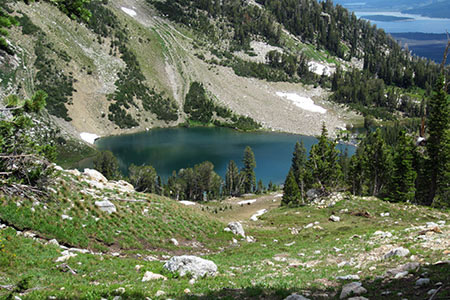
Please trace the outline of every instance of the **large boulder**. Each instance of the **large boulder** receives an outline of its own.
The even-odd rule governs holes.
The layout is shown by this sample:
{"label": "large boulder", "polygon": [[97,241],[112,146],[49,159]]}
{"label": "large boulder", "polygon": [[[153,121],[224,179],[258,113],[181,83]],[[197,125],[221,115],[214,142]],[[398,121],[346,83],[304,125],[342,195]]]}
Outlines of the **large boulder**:
{"label": "large boulder", "polygon": [[96,170],[86,168],[83,173],[85,176],[94,181],[100,182],[103,183],[107,183],[108,181],[106,177],[101,173]]}
{"label": "large boulder", "polygon": [[227,226],[227,227],[233,234],[238,235],[239,235],[245,238],[245,233],[242,224],[239,222],[230,222]]}
{"label": "large boulder", "polygon": [[104,200],[102,201],[96,201],[95,204],[101,211],[106,212],[110,214],[115,212],[117,211],[115,205],[111,202],[108,200]]}
{"label": "large boulder", "polygon": [[367,293],[367,291],[362,285],[360,282],[353,282],[343,286],[340,296],[340,299],[345,299],[351,296],[358,296],[362,294]]}
{"label": "large boulder", "polygon": [[178,272],[180,276],[184,276],[190,274],[195,278],[207,276],[215,276],[217,272],[217,265],[213,262],[209,260],[203,259],[196,256],[184,255],[182,256],[174,256],[168,261],[164,264],[164,268],[171,272]]}
{"label": "large boulder", "polygon": [[408,249],[401,247],[400,247],[392,250],[385,254],[384,257],[385,259],[389,259],[389,258],[397,256],[398,257],[403,257],[407,256],[410,252]]}

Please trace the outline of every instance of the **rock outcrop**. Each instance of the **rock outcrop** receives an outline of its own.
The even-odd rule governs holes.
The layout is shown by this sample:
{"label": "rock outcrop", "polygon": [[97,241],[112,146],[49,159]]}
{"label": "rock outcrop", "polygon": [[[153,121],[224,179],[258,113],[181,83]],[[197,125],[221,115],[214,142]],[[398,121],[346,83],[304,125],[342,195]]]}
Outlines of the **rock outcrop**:
{"label": "rock outcrop", "polygon": [[190,274],[195,278],[207,276],[215,276],[217,272],[217,265],[213,262],[209,260],[203,259],[196,256],[184,255],[182,256],[174,256],[168,261],[164,264],[164,268],[171,272],[178,272],[180,276],[184,276]]}
{"label": "rock outcrop", "polygon": [[340,299],[345,299],[351,296],[358,296],[362,294],[367,293],[367,291],[362,285],[360,282],[353,282],[343,286],[340,296]]}
{"label": "rock outcrop", "polygon": [[110,214],[115,212],[117,211],[115,205],[111,202],[108,200],[104,200],[102,201],[96,201],[95,204],[101,211],[106,212]]}
{"label": "rock outcrop", "polygon": [[230,231],[234,234],[242,237],[245,238],[245,232],[241,223],[239,222],[230,222],[225,229],[225,231]]}

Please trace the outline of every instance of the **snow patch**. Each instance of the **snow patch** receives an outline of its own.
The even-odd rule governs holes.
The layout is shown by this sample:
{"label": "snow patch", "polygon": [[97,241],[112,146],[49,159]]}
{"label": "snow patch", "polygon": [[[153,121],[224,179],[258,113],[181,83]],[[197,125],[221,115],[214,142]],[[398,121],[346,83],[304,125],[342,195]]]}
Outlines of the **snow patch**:
{"label": "snow patch", "polygon": [[196,205],[196,203],[191,201],[181,200],[183,201],[178,201],[182,204],[188,206]]}
{"label": "snow patch", "polygon": [[80,133],[80,135],[81,139],[85,141],[90,144],[94,144],[95,140],[101,137],[95,134],[83,132],[84,133]]}
{"label": "snow patch", "polygon": [[267,212],[267,210],[266,209],[262,209],[258,211],[253,215],[252,215],[250,219],[253,221],[257,221],[259,216],[260,216]]}
{"label": "snow patch", "polygon": [[314,61],[310,61],[308,64],[309,70],[310,71],[318,75],[324,75],[329,76],[333,73],[332,72],[331,68],[325,65]]}
{"label": "snow patch", "polygon": [[125,7],[121,7],[121,10],[127,14],[132,17],[134,17],[138,14],[133,10]]}
{"label": "snow patch", "polygon": [[302,97],[295,93],[289,93],[277,92],[276,95],[280,97],[285,98],[293,102],[293,104],[302,109],[317,113],[326,114],[327,110],[320,106],[316,105],[312,99],[308,97]]}
{"label": "snow patch", "polygon": [[237,204],[240,205],[252,204],[252,203],[256,202],[256,199],[252,199],[254,200],[246,200],[238,202]]}

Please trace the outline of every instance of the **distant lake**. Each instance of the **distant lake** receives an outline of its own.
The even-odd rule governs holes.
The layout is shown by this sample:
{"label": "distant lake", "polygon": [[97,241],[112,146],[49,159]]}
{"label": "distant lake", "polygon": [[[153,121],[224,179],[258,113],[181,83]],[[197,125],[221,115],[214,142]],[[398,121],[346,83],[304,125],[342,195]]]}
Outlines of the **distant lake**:
{"label": "distant lake", "polygon": [[[242,168],[242,159],[245,147],[250,146],[254,152],[257,166],[255,170],[257,180],[262,179],[266,185],[270,181],[279,184],[283,183],[290,166],[295,143],[302,140],[308,152],[313,144],[317,143],[317,139],[313,137],[282,133],[261,132],[249,133],[240,132],[225,128],[170,128],[166,129],[156,129],[140,133],[102,138],[96,141],[96,146],[101,150],[111,150],[119,160],[121,171],[126,174],[129,165],[152,165],[160,176],[165,180],[171,175],[172,171],[193,166],[204,161],[209,161],[213,163],[218,174],[224,177],[229,160],[233,160]],[[354,154],[355,147],[346,145],[337,145],[341,151],[347,147],[350,156]]]}
{"label": "distant lake", "polygon": [[414,20],[414,19],[406,17],[400,17],[388,15],[363,15],[365,16],[361,16],[361,18],[366,19],[372,21],[390,22],[407,21]]}
{"label": "distant lake", "polygon": [[[445,33],[448,29],[450,32],[450,19],[444,18],[432,18],[420,16],[421,15],[406,14],[398,12],[386,11],[388,12],[378,11],[365,12],[363,11],[355,11],[355,15],[360,18],[370,19],[371,24],[376,24],[378,28],[382,28],[389,33],[412,32],[439,33]],[[392,21],[398,19],[394,22]]]}

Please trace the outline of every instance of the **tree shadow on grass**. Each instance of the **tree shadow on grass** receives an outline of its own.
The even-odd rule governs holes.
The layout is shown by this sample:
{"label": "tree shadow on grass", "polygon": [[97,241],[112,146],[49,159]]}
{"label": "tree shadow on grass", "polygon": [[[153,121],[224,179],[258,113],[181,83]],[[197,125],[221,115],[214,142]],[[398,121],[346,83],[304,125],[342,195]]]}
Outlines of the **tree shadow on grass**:
{"label": "tree shadow on grass", "polygon": [[[363,287],[367,289],[367,293],[360,295],[370,299],[406,299],[410,300],[415,299],[423,299],[444,300],[442,299],[450,300],[450,263],[446,262],[438,265],[422,266],[400,279],[395,279],[391,277],[378,278],[374,279],[370,278],[364,278],[360,281]],[[204,300],[208,299],[222,299],[226,300],[239,299],[245,300],[252,299],[282,300],[294,293],[305,296],[309,299],[339,299],[342,290],[342,286],[353,281],[348,281],[344,282],[340,282],[338,286],[321,289],[295,290],[287,289],[274,289],[261,286],[257,286],[240,289],[234,289],[226,288],[219,290],[210,292],[204,295],[187,295],[179,299],[187,300],[198,299]],[[416,281],[420,278],[429,278],[431,282],[422,286],[416,286]]]}

